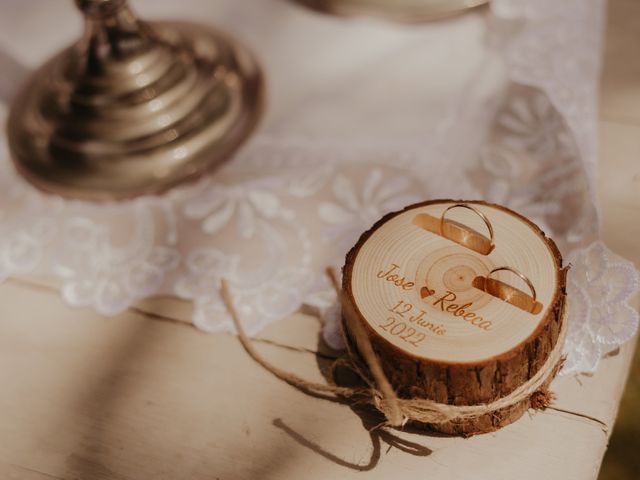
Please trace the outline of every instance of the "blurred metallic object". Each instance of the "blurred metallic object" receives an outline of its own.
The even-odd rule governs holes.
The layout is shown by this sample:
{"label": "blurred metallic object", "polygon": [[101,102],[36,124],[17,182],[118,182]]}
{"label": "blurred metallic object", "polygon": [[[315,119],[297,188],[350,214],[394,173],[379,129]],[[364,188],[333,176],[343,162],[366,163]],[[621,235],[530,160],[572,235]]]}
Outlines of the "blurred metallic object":
{"label": "blurred metallic object", "polygon": [[42,190],[70,197],[95,200],[112,200],[160,192],[220,164],[245,140],[256,124],[262,110],[263,86],[261,74],[251,55],[237,44],[220,33],[196,24],[172,22],[146,23],[138,20],[128,7],[126,0],[75,0],[85,19],[85,33],[82,39],[50,60],[35,73],[13,103],[8,124],[9,143],[15,165],[25,178]]}
{"label": "blurred metallic object", "polygon": [[356,15],[367,15],[386,18],[391,20],[410,23],[431,21],[466,12],[468,10],[489,3],[490,0],[294,0],[316,10],[339,15],[351,16]]}

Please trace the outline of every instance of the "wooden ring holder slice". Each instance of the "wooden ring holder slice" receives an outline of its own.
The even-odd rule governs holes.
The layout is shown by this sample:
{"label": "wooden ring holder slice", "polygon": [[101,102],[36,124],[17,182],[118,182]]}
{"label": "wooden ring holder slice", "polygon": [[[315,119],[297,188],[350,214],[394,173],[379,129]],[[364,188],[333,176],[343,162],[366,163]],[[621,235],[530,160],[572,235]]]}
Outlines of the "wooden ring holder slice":
{"label": "wooden ring holder slice", "polygon": [[[508,395],[538,372],[555,346],[565,317],[566,274],[558,248],[537,226],[524,217],[504,207],[479,201],[436,200],[413,205],[384,217],[362,236],[347,256],[343,273],[344,298],[352,304],[356,321],[362,325],[390,383],[401,398],[424,398],[450,405],[477,405],[490,403]],[[426,426],[444,433],[467,435],[495,430],[516,420],[531,406],[527,398],[511,406],[470,419]],[[505,282],[514,274],[531,287],[530,295]],[[446,218],[446,213],[462,204],[455,224]],[[345,335],[353,350],[358,352],[347,322],[344,322]],[[489,238],[476,233],[489,225]],[[453,233],[459,228],[465,230],[464,234]]]}

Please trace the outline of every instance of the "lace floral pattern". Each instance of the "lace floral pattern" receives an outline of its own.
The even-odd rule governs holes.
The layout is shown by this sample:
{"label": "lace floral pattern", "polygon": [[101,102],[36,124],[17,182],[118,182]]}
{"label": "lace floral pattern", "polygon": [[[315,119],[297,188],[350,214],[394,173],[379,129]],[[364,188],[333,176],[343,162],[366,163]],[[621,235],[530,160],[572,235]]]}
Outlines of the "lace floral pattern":
{"label": "lace floral pattern", "polygon": [[[188,189],[179,194],[184,219],[197,221],[202,232],[215,241],[225,244],[226,248],[202,247],[190,251],[185,258],[184,273],[177,278],[174,292],[179,296],[193,301],[195,306],[194,323],[200,328],[210,331],[230,328],[232,324],[218,294],[220,278],[229,280],[243,315],[254,320],[247,323],[250,332],[257,332],[269,322],[295,311],[312,291],[321,295],[318,285],[324,265],[341,261],[346,251],[363,229],[370,225],[382,214],[406,202],[421,198],[423,194],[418,183],[410,179],[406,171],[395,167],[390,157],[377,159],[376,163],[366,163],[371,168],[361,187],[357,179],[347,175],[348,165],[360,161],[344,159],[330,148],[313,145],[314,156],[290,157],[290,151],[300,151],[302,143],[296,142],[283,149],[281,142],[264,139],[256,150],[239,157],[231,175],[252,175],[253,179],[232,184],[206,180],[194,189]],[[319,169],[313,169],[314,160],[325,156],[334,158]],[[383,185],[380,180],[390,174],[394,180]],[[261,177],[255,174],[260,169],[269,174]]]}
{"label": "lace floral pattern", "polygon": [[583,372],[594,373],[602,357],[633,337],[638,327],[638,312],[626,303],[631,296],[637,293],[640,286],[640,278],[633,264],[612,254],[599,240],[587,248],[575,252],[569,259],[571,266],[567,289],[570,301],[569,336],[565,351],[567,358],[562,374]]}
{"label": "lace floral pattern", "polygon": [[411,189],[411,179],[405,175],[398,175],[386,178],[381,168],[374,168],[365,176],[362,187],[358,190],[353,180],[342,173],[337,174],[331,183],[331,187],[334,199],[323,201],[318,205],[318,217],[328,225],[323,232],[324,240],[332,244],[338,254],[336,261],[341,263],[348,250],[357,240],[359,236],[385,214],[420,200],[421,196]]}
{"label": "lace floral pattern", "polygon": [[568,125],[543,92],[533,87],[513,86],[508,102],[497,112],[495,129],[481,152],[477,168],[473,172],[473,180],[482,192],[482,197],[490,201],[508,206],[531,219],[546,232],[552,234],[562,252],[566,254],[578,247],[584,246],[597,237],[597,213],[591,197],[587,174],[583,166],[579,150]]}
{"label": "lace floral pattern", "polygon": [[130,217],[130,232],[123,247],[116,246],[105,221],[105,211],[100,221],[87,216],[67,215],[60,223],[59,241],[64,245],[53,260],[52,271],[62,280],[62,293],[65,300],[72,305],[92,307],[103,315],[114,315],[123,311],[136,301],[155,294],[160,290],[168,273],[176,269],[180,262],[180,254],[174,247],[155,243],[155,223],[150,202],[140,201],[126,208],[116,206],[110,214],[116,214],[121,226],[124,218]]}
{"label": "lace floral pattern", "polygon": [[[537,87],[546,93],[555,107],[562,113],[575,137],[593,189],[592,198],[595,202],[595,175],[597,127],[598,72],[600,68],[604,12],[604,2],[600,0],[567,0],[560,2],[553,0],[540,0],[533,2],[526,0],[495,0],[490,3],[496,19],[496,40],[503,48],[511,78],[520,83]],[[519,28],[513,28],[514,22],[521,22],[524,18],[526,22]]]}
{"label": "lace floral pattern", "polygon": [[[274,112],[263,134],[254,138],[229,164],[211,176],[158,197],[101,205],[51,198],[29,188],[11,169],[4,135],[0,136],[0,281],[12,275],[49,275],[58,278],[63,298],[72,305],[88,306],[105,315],[118,314],[140,299],[167,293],[194,302],[193,324],[206,331],[231,330],[231,323],[218,292],[220,279],[226,277],[250,334],[306,305],[326,319],[324,337],[332,345],[340,348],[339,309],[323,270],[329,265],[341,267],[345,254],[361,233],[385,214],[426,198],[482,198],[506,205],[530,217],[554,238],[573,266],[568,282],[571,306],[571,331],[567,346],[569,373],[594,371],[601,356],[630,338],[637,328],[637,315],[626,303],[638,281],[634,267],[608,252],[597,239],[597,216],[590,182],[593,178],[596,78],[600,37],[592,34],[601,19],[600,0],[545,1],[495,0],[490,15],[474,14],[409,33],[375,23],[327,33],[329,23],[305,17],[320,46],[335,34],[347,40],[353,31],[362,45],[373,45],[356,72],[346,62],[307,93],[293,98],[302,105]],[[466,81],[440,80],[423,58],[425,45],[450,37],[452,51],[468,52],[466,38],[476,39],[471,56],[460,61],[447,75],[468,75]],[[425,91],[403,93],[403,80],[410,77],[417,84],[436,78]],[[378,114],[388,108],[391,94],[408,120]],[[488,26],[492,27],[492,46],[478,48]],[[300,136],[325,128],[325,136]],[[278,61],[270,51],[264,51],[266,61]],[[347,90],[356,81],[363,86],[356,92]],[[386,132],[399,132],[396,144]],[[326,73],[308,69],[307,75]],[[382,47],[393,56],[380,55]]]}

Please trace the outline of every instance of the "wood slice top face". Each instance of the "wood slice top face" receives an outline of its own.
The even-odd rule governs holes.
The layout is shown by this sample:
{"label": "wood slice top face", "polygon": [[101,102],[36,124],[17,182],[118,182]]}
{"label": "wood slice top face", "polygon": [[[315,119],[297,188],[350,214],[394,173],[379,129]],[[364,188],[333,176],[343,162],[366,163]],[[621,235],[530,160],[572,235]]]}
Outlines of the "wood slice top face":
{"label": "wood slice top face", "polygon": [[[408,355],[439,363],[483,363],[512,350],[530,337],[546,319],[556,297],[560,264],[546,239],[534,226],[507,209],[482,203],[467,202],[486,216],[492,224],[495,235],[495,247],[490,254],[484,255],[414,224],[415,215],[426,214],[439,219],[443,211],[454,202],[444,201],[414,207],[394,215],[374,229],[359,245],[351,270],[350,285],[356,309],[374,332]],[[474,279],[479,276],[486,277],[492,269],[507,265],[526,275],[534,286],[542,307],[535,315],[472,286]],[[451,219],[478,232],[486,232],[485,223],[475,212],[459,208],[450,214]],[[508,271],[498,271],[491,277],[528,293],[527,287],[520,278]]]}

